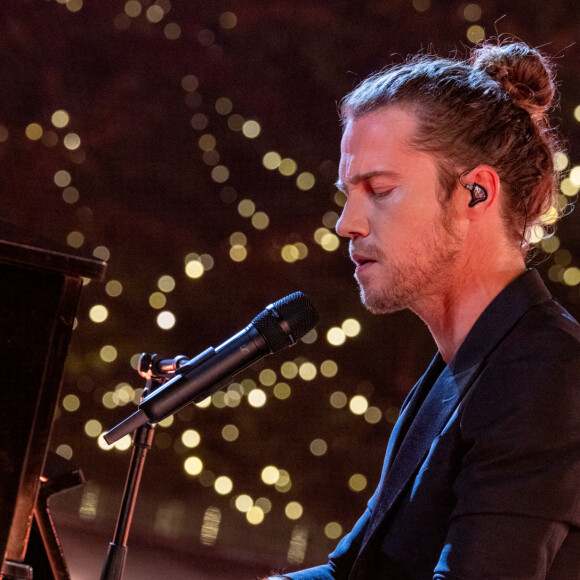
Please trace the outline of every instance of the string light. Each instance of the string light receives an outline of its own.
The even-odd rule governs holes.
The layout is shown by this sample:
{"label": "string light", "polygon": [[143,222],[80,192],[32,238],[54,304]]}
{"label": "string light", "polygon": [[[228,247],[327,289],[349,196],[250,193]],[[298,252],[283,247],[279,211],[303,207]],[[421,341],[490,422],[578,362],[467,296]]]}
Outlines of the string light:
{"label": "string light", "polygon": [[73,450],[72,449],[69,445],[65,444],[60,444],[56,449],[56,454],[57,454],[65,459],[69,460],[72,459],[73,454]]}
{"label": "string light", "polygon": [[285,508],[285,513],[288,518],[292,520],[296,520],[301,518],[303,514],[303,507],[299,502],[293,501],[287,504]]}
{"label": "string light", "polygon": [[215,479],[214,486],[216,492],[221,495],[228,495],[233,489],[233,482],[229,477],[225,476],[220,476]]}
{"label": "string light", "polygon": [[52,114],[51,121],[54,127],[61,129],[67,126],[70,120],[69,114],[64,110],[57,110]]}
{"label": "string light", "polygon": [[31,123],[26,127],[25,132],[27,138],[33,141],[36,141],[42,138],[43,130],[41,126],[37,123]]}
{"label": "string light", "polygon": [[63,408],[69,412],[73,412],[77,411],[80,407],[80,400],[77,396],[73,394],[69,394],[64,397],[62,403]]}
{"label": "string light", "polygon": [[288,562],[292,564],[300,564],[304,561],[308,539],[308,529],[304,526],[296,526],[293,530],[288,551],[287,558]]}
{"label": "string light", "polygon": [[100,436],[103,431],[102,424],[98,420],[94,419],[90,419],[85,423],[84,430],[87,436],[91,438],[96,438]]}
{"label": "string light", "polygon": [[64,188],[70,185],[72,179],[71,175],[68,171],[64,170],[60,170],[55,173],[54,178],[54,183],[58,186]]}
{"label": "string light", "polygon": [[322,439],[314,439],[310,444],[310,450],[313,455],[318,456],[323,456],[328,451],[328,446],[326,442]]}
{"label": "string light", "polygon": [[108,317],[108,309],[104,305],[98,304],[100,305],[95,305],[91,308],[89,312],[89,316],[92,321],[96,323],[101,323],[105,321]]}
{"label": "string light", "polygon": [[105,362],[110,363],[117,359],[118,354],[117,350],[114,346],[110,345],[104,345],[100,350],[99,354],[101,359]]}
{"label": "string light", "polygon": [[482,42],[485,38],[485,33],[484,28],[479,25],[473,25],[468,28],[466,35],[468,40],[474,44]]}
{"label": "string light", "polygon": [[246,518],[249,523],[253,525],[260,525],[263,521],[265,516],[264,512],[261,507],[254,505],[246,512]]}
{"label": "string light", "polygon": [[280,477],[280,470],[272,465],[264,467],[261,473],[261,478],[264,483],[268,485],[275,485],[278,481]]}
{"label": "string light", "polygon": [[324,532],[327,538],[334,540],[339,538],[342,534],[342,527],[339,523],[335,522],[330,522],[324,527]]}
{"label": "string light", "polygon": [[195,456],[189,456],[184,462],[184,469],[187,474],[194,476],[198,475],[202,472],[203,468],[203,463],[199,457]]}
{"label": "string light", "polygon": [[331,406],[337,409],[343,408],[347,405],[348,399],[345,393],[339,391],[335,391],[337,392],[332,393],[330,397],[330,402]]}
{"label": "string light", "polygon": [[221,510],[216,507],[210,506],[205,511],[202,525],[200,533],[200,542],[205,545],[210,546],[214,545],[218,537],[221,520]]}
{"label": "string light", "polygon": [[357,473],[351,476],[349,480],[348,485],[351,490],[355,492],[361,492],[366,488],[367,484],[367,480],[365,476]]}
{"label": "string light", "polygon": [[480,19],[482,15],[482,11],[479,5],[474,3],[470,3],[465,6],[463,10],[463,14],[464,18],[470,22],[476,22]]}

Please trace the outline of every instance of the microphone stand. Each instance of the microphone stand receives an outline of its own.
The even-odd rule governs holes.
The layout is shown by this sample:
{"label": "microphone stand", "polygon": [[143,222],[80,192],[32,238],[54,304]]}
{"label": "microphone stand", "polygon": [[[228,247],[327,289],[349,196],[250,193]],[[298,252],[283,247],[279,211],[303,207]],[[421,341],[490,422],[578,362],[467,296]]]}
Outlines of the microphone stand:
{"label": "microphone stand", "polygon": [[[154,436],[155,426],[146,422],[135,430],[132,441],[133,449],[121,504],[113,540],[109,545],[106,559],[101,574],[100,580],[121,580],[123,573],[128,549],[127,542],[145,461],[148,452],[151,448]],[[186,357],[176,357],[173,369],[163,368],[159,369],[159,355],[144,354],[140,356],[138,373],[146,379],[146,384],[142,397],[142,399],[158,388],[168,380]]]}

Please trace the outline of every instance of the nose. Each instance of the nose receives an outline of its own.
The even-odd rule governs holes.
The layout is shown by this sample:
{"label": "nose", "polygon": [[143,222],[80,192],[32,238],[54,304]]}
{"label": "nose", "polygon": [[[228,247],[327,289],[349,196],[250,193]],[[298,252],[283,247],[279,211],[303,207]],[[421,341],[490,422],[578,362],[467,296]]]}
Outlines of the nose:
{"label": "nose", "polygon": [[335,227],[336,231],[340,236],[352,239],[359,237],[365,237],[369,235],[369,222],[364,207],[364,202],[353,195],[350,195],[346,202],[341,215]]}

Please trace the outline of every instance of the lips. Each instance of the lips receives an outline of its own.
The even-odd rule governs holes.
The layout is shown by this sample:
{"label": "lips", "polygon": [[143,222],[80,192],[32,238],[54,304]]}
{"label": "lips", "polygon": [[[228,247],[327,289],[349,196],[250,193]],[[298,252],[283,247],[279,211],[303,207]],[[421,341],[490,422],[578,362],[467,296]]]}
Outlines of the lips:
{"label": "lips", "polygon": [[356,267],[355,271],[355,275],[357,275],[369,268],[372,264],[376,263],[376,260],[361,254],[352,254],[351,257],[352,261],[355,263]]}
{"label": "lips", "polygon": [[352,261],[358,266],[364,265],[365,264],[369,262],[372,262],[377,261],[363,255],[357,254],[352,254],[351,257]]}

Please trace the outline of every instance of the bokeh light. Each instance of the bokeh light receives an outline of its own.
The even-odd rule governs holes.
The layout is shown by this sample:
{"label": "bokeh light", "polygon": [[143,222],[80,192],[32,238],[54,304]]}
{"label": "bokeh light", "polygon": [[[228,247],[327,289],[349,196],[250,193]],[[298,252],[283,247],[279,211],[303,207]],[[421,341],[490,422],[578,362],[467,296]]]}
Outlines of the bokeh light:
{"label": "bokeh light", "polygon": [[331,378],[337,375],[338,370],[338,366],[336,362],[332,360],[326,360],[321,364],[320,368],[322,375],[328,378]]}
{"label": "bokeh light", "polygon": [[72,231],[67,236],[67,244],[73,248],[80,248],[84,244],[85,240],[84,236],[81,232],[77,231]]}
{"label": "bokeh light", "polygon": [[255,505],[248,509],[246,513],[246,518],[249,523],[253,525],[258,525],[263,522],[265,516],[264,512],[262,508],[256,505]]}
{"label": "bokeh light", "polygon": [[236,440],[239,436],[239,430],[236,426],[232,424],[228,424],[223,427],[222,432],[222,436],[224,440],[231,442]]}
{"label": "bokeh light", "polygon": [[108,317],[108,309],[103,305],[100,304],[92,306],[89,312],[89,316],[92,321],[96,323],[101,323],[105,321]]}
{"label": "bokeh light", "polygon": [[290,176],[297,172],[297,163],[293,159],[287,158],[283,158],[285,159],[281,159],[278,169],[281,174],[285,176]]}
{"label": "bokeh light", "polygon": [[235,245],[230,248],[229,254],[231,259],[235,262],[241,262],[245,260],[248,254],[247,249],[243,246],[239,245]]}
{"label": "bokeh light", "polygon": [[43,134],[43,130],[41,126],[37,123],[31,123],[26,127],[25,132],[27,138],[33,141],[37,141],[41,138]]}
{"label": "bokeh light", "polygon": [[279,479],[280,475],[279,469],[272,465],[264,467],[261,473],[261,478],[264,483],[268,485],[273,485],[277,483]]}
{"label": "bokeh light", "polygon": [[80,399],[75,394],[70,394],[65,396],[62,402],[62,405],[65,410],[69,412],[73,412],[77,411],[80,407]]}
{"label": "bokeh light", "polygon": [[350,401],[349,406],[351,412],[357,415],[362,415],[367,411],[368,405],[368,400],[362,395],[357,395],[352,397]]}
{"label": "bokeh light", "polygon": [[200,444],[201,438],[200,434],[196,430],[192,429],[188,429],[182,433],[181,440],[184,446],[188,448],[195,448]]}
{"label": "bokeh light", "polygon": [[285,514],[289,519],[296,520],[302,517],[303,513],[303,507],[299,502],[293,501],[287,504],[285,508]]}
{"label": "bokeh light", "polygon": [[331,406],[337,409],[343,408],[347,405],[348,399],[345,393],[338,391],[333,392],[330,397],[330,402]]}
{"label": "bokeh light", "polygon": [[476,22],[481,19],[482,15],[482,9],[478,4],[474,3],[468,3],[463,9],[463,15],[465,19],[471,22]]}
{"label": "bokeh light", "polygon": [[232,29],[236,27],[237,23],[237,18],[236,14],[230,11],[227,11],[220,14],[219,18],[220,26],[225,29]]}
{"label": "bokeh light", "polygon": [[314,439],[310,444],[310,450],[313,455],[318,456],[322,456],[328,451],[328,446],[326,442],[322,439]]}
{"label": "bokeh light", "polygon": [[165,295],[161,292],[156,292],[152,293],[149,297],[149,303],[152,308],[157,309],[161,309],[165,307],[167,303],[167,299]]}
{"label": "bokeh light", "polygon": [[334,540],[338,539],[342,534],[342,527],[339,523],[335,522],[330,522],[324,527],[324,532],[327,538]]}
{"label": "bokeh light", "polygon": [[278,169],[282,160],[280,155],[276,152],[272,151],[265,154],[263,158],[263,164],[266,169],[273,170]]}
{"label": "bokeh light", "polygon": [[175,289],[176,284],[175,280],[172,276],[168,275],[163,275],[158,279],[157,283],[158,287],[161,291],[166,293],[171,292]]}
{"label": "bokeh light", "polygon": [[485,33],[484,28],[479,25],[473,25],[468,28],[466,36],[469,41],[475,44],[482,42],[485,38]]}
{"label": "bokeh light", "polygon": [[252,499],[249,495],[245,494],[241,494],[235,498],[235,508],[244,513],[248,511],[253,507],[254,503]]}
{"label": "bokeh light", "polygon": [[297,188],[303,191],[307,191],[313,188],[315,184],[315,178],[313,174],[309,172],[303,172],[298,175],[296,179]]}
{"label": "bokeh light", "polygon": [[255,204],[252,200],[246,199],[242,199],[238,205],[238,210],[239,214],[243,217],[249,218],[254,214],[256,210]]}
{"label": "bokeh light", "polygon": [[242,131],[244,135],[248,138],[252,139],[256,138],[260,134],[261,130],[260,124],[256,121],[252,120],[247,120],[249,121],[244,122],[242,127]]}
{"label": "bokeh light", "polygon": [[351,476],[348,483],[349,488],[354,492],[358,492],[362,491],[366,488],[367,484],[367,480],[365,476],[357,473]]}
{"label": "bokeh light", "polygon": [[314,380],[317,374],[317,368],[313,363],[309,362],[305,362],[300,365],[298,372],[300,377],[301,378],[306,381],[310,381]]}
{"label": "bokeh light", "polygon": [[172,312],[168,311],[162,311],[157,317],[157,323],[159,327],[165,330],[171,329],[175,326],[176,322],[175,316]]}
{"label": "bokeh light", "polygon": [[55,173],[54,177],[54,181],[57,186],[64,188],[70,185],[72,179],[71,175],[68,171],[64,170],[60,170]]}
{"label": "bokeh light", "polygon": [[220,476],[216,478],[214,484],[214,488],[217,493],[221,495],[226,495],[230,493],[233,489],[233,482],[229,477],[225,476]]}
{"label": "bokeh light", "polygon": [[191,456],[186,459],[184,463],[184,468],[187,474],[194,476],[199,475],[203,469],[203,462],[196,456]]}
{"label": "bokeh light", "polygon": [[345,343],[346,339],[346,335],[343,329],[338,327],[333,327],[328,330],[327,335],[327,340],[331,345],[335,346],[339,346]]}
{"label": "bokeh light", "polygon": [[85,423],[84,430],[87,435],[92,438],[97,438],[103,431],[102,424],[98,420],[94,419],[90,419]]}
{"label": "bokeh light", "polygon": [[79,191],[76,187],[69,186],[64,189],[62,193],[63,200],[67,203],[73,204],[79,201],[80,195]]}
{"label": "bokeh light", "polygon": [[116,360],[118,354],[117,350],[114,346],[110,345],[106,345],[101,348],[99,355],[101,359],[105,362],[110,363]]}
{"label": "bokeh light", "polygon": [[51,121],[54,127],[59,128],[63,128],[67,126],[70,120],[69,114],[64,110],[57,110],[52,114]]}
{"label": "bokeh light", "polygon": [[199,278],[205,273],[205,269],[201,261],[197,259],[192,259],[187,262],[185,266],[185,272],[187,276],[193,279]]}

